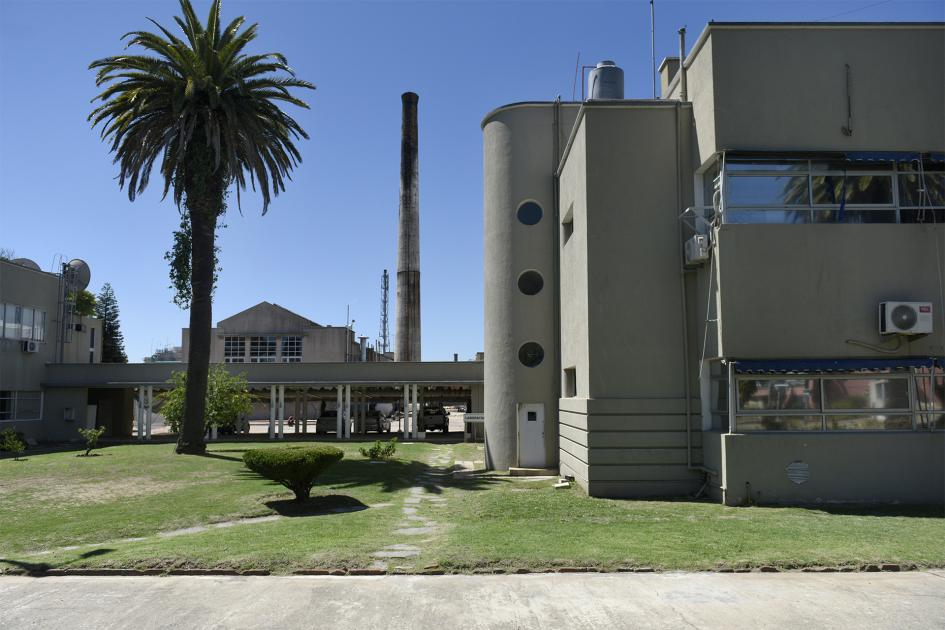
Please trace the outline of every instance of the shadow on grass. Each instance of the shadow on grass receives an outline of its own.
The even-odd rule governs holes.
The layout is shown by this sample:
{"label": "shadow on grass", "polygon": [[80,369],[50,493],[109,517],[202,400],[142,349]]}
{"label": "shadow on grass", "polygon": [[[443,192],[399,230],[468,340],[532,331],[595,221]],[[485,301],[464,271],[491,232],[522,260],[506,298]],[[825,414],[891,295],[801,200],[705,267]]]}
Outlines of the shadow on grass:
{"label": "shadow on grass", "polygon": [[[221,451],[220,451],[208,451],[199,455],[202,457],[238,462],[242,463],[242,459],[243,458],[219,454]],[[244,451],[223,451],[221,452],[246,452]]]}
{"label": "shadow on grass", "polygon": [[51,569],[60,569],[65,568],[70,564],[77,561],[104,555],[115,551],[111,548],[96,548],[80,554],[72,560],[52,564],[47,562],[29,562],[7,558],[0,558],[0,563],[4,563],[17,568],[29,574],[41,574]]}
{"label": "shadow on grass", "polygon": [[[507,481],[492,475],[467,474],[458,478],[453,478],[453,473],[456,468],[435,468],[421,462],[393,459],[381,464],[369,460],[352,458],[343,460],[333,465],[318,478],[315,489],[338,490],[351,490],[359,488],[376,488],[385,493],[391,493],[414,487],[422,487],[430,494],[441,494],[446,487],[469,491],[484,490]],[[266,478],[243,467],[234,473],[238,479],[259,481]],[[280,485],[276,482],[269,480],[272,485]]]}
{"label": "shadow on grass", "polygon": [[913,517],[945,519],[945,506],[939,505],[897,505],[863,504],[827,505],[816,504],[789,506],[763,505],[759,507],[793,507],[835,515],[885,517]]}
{"label": "shadow on grass", "polygon": [[34,563],[5,558],[0,558],[0,563],[4,563],[17,568],[27,573],[41,573],[53,568],[55,568],[53,564],[42,562]]}
{"label": "shadow on grass", "polygon": [[324,495],[311,497],[307,502],[297,502],[291,499],[268,500],[265,505],[280,515],[288,517],[313,516],[355,512],[366,510],[368,506],[353,497],[342,495]]}
{"label": "shadow on grass", "polygon": [[429,493],[440,494],[448,486],[471,491],[487,489],[499,481],[493,477],[485,476],[466,476],[458,479],[453,477],[453,468],[436,468],[418,461],[389,460],[384,464],[373,463],[368,460],[351,459],[343,460],[328,470],[320,479],[321,484],[339,490],[351,489],[360,487],[379,486],[383,492],[392,492],[418,486],[422,487]]}

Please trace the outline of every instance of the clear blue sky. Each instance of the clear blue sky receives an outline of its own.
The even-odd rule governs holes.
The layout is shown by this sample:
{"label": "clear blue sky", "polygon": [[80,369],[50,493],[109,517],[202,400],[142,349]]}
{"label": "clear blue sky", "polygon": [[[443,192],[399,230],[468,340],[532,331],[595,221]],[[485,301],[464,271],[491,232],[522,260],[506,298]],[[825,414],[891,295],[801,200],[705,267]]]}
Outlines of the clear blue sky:
{"label": "clear blue sky", "polygon": [[[625,69],[628,98],[651,96],[648,0],[613,2],[404,2],[228,1],[223,3],[224,21],[241,14],[261,25],[254,51],[282,51],[301,77],[317,84],[317,91],[305,94],[313,109],[293,112],[312,138],[300,146],[305,161],[263,218],[257,197],[243,196],[243,217],[232,207],[220,239],[223,269],[214,304],[214,321],[267,299],[325,324],[342,325],[349,303],[357,332],[375,338],[379,327],[380,277],[384,267],[395,273],[401,92],[411,90],[419,94],[423,359],[471,358],[482,346],[482,280],[481,119],[490,109],[513,101],[571,98],[576,54],[586,63],[612,58]],[[178,10],[176,1],[66,2],[0,0],[0,245],[35,260],[48,271],[55,256],[84,258],[91,265],[93,292],[108,280],[118,295],[128,356],[138,362],[158,346],[180,344],[180,328],[187,325],[187,313],[172,305],[164,255],[179,220],[175,207],[154,187],[132,204],[118,188],[110,155],[85,120],[96,91],[88,62],[123,50],[119,37],[129,29],[150,29],[149,16],[170,27]],[[945,2],[907,0],[690,2],[657,0],[657,59],[677,53],[677,27],[687,25],[691,44],[708,21],[945,21]],[[195,0],[199,15],[205,16],[208,0]]]}

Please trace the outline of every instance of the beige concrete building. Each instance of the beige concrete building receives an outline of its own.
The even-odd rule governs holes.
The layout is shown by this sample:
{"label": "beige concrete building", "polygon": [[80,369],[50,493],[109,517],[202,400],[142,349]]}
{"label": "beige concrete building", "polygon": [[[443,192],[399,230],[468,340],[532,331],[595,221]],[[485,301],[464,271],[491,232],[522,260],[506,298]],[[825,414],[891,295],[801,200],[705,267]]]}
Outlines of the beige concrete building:
{"label": "beige concrete building", "polygon": [[[114,397],[93,389],[80,400],[70,400],[66,405],[58,400],[48,400],[44,386],[47,365],[53,363],[80,364],[98,364],[101,360],[101,324],[96,318],[64,314],[62,275],[41,271],[37,265],[26,259],[16,261],[0,260],[0,429],[13,428],[30,439],[70,439],[77,436],[77,428],[86,426],[85,419],[108,425],[121,406],[129,403],[122,397]],[[50,428],[42,420],[48,417],[56,417],[55,427]]]}
{"label": "beige concrete building", "polygon": [[[420,362],[394,362],[391,354],[378,355],[348,328],[323,326],[274,304],[264,302],[219,322],[213,330],[212,364],[224,365],[231,374],[245,376],[255,406],[250,418],[269,419],[269,439],[282,439],[287,434],[330,434],[337,439],[350,439],[377,427],[368,420],[377,404],[388,410],[408,409],[407,418],[398,424],[404,439],[420,439],[424,426],[419,413],[425,404],[463,403],[470,412],[481,415],[483,399],[482,361]],[[0,349],[0,429],[11,425],[33,440],[48,442],[76,441],[79,427],[106,426],[106,437],[132,437],[149,440],[159,394],[171,388],[174,371],[186,370],[186,362],[158,360],[134,364],[101,364],[101,341],[95,318],[74,318],[71,335],[67,326],[60,357],[55,343],[61,292],[61,277],[0,260]],[[182,351],[186,357],[188,334],[184,329]],[[39,349],[26,352],[22,347],[28,341]],[[301,421],[288,425],[293,416]]]}
{"label": "beige concrete building", "polygon": [[706,492],[726,503],[835,501],[940,503],[945,501],[945,299],[942,280],[945,271],[945,28],[942,24],[753,24],[711,23],[682,60],[669,58],[661,66],[662,99],[607,98],[575,103],[516,103],[493,111],[484,119],[485,305],[485,412],[487,451],[494,467],[558,467],[592,495],[621,497],[678,496]]}
{"label": "beige concrete building", "polygon": [[[344,326],[324,326],[275,304],[265,301],[218,322],[212,330],[211,363],[293,363],[383,361],[393,360],[391,356],[377,353],[365,343],[365,339],[357,339],[353,330]],[[189,348],[189,329],[185,327],[182,331],[182,357],[186,362]]]}

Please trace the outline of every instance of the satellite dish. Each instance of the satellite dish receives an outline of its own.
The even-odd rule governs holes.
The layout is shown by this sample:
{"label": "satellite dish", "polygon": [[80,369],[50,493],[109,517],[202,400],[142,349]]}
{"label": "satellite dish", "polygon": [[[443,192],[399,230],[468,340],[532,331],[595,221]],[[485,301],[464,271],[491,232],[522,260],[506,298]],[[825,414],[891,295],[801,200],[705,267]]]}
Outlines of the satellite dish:
{"label": "satellite dish", "polygon": [[84,261],[80,259],[74,259],[69,262],[69,268],[73,271],[75,280],[75,291],[81,291],[87,288],[91,279],[91,273],[89,265]]}
{"label": "satellite dish", "polygon": [[40,266],[34,261],[30,259],[26,258],[17,258],[10,261],[13,263],[37,271],[41,271]]}

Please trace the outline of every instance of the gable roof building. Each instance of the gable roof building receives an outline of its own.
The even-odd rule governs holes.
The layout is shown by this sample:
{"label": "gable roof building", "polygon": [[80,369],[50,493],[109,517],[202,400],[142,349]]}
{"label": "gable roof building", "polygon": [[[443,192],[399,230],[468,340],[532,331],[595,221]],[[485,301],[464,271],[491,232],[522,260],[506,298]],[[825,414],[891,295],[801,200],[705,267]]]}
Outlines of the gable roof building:
{"label": "gable roof building", "polygon": [[[211,363],[307,363],[388,360],[365,346],[356,338],[353,330],[343,326],[325,326],[274,303],[263,301],[255,305],[218,322],[212,332]],[[182,356],[187,361],[189,345],[189,329],[185,327],[182,331]]]}

